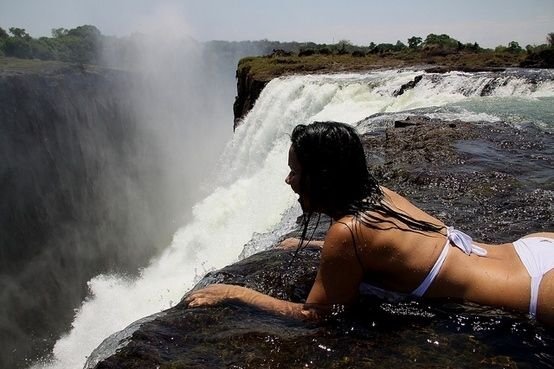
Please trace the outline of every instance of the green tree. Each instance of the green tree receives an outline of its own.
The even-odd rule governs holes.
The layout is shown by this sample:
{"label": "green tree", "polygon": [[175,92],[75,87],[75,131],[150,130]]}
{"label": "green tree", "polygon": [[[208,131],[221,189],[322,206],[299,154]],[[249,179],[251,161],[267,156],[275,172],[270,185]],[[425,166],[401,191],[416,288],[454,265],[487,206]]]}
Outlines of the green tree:
{"label": "green tree", "polygon": [[51,30],[52,37],[57,38],[59,38],[67,35],[68,34],[68,30],[64,28],[55,28]]}
{"label": "green tree", "polygon": [[429,34],[426,38],[424,42],[425,46],[429,46],[434,45],[439,46],[445,48],[458,48],[459,42],[448,35],[446,34],[437,35],[435,34]]}
{"label": "green tree", "polygon": [[344,54],[348,53],[351,47],[352,47],[352,43],[348,40],[339,40],[341,41],[337,42],[337,50],[338,54]]}
{"label": "green tree", "polygon": [[22,28],[11,27],[9,30],[12,35],[17,38],[21,38],[26,40],[30,40],[31,38],[29,34]]}
{"label": "green tree", "polygon": [[512,53],[519,53],[523,52],[523,50],[519,44],[519,43],[515,41],[511,41],[508,45],[507,50],[508,51]]}
{"label": "green tree", "polygon": [[102,36],[100,32],[95,26],[89,25],[84,25],[65,31],[60,31],[61,36],[55,39],[58,41],[58,56],[61,60],[82,63],[95,63],[98,58],[98,52]]}
{"label": "green tree", "polygon": [[407,40],[408,42],[408,47],[411,49],[416,49],[419,47],[422,42],[422,38],[420,37],[413,36]]}
{"label": "green tree", "polygon": [[93,39],[98,38],[101,36],[101,32],[95,26],[91,25],[82,25],[68,31],[67,30],[67,35],[72,36],[74,36],[82,38],[89,38]]}

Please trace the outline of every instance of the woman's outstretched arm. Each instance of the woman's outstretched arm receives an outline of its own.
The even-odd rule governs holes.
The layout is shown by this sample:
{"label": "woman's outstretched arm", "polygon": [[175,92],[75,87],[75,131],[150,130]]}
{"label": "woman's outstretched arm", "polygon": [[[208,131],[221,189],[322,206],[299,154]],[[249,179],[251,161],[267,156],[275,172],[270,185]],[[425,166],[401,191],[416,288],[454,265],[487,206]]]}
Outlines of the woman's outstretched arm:
{"label": "woman's outstretched arm", "polygon": [[347,226],[338,222],[329,230],[323,246],[320,266],[313,286],[308,296],[306,303],[295,303],[275,298],[245,287],[223,284],[215,284],[189,294],[184,300],[191,308],[203,306],[213,306],[225,301],[236,301],[248,304],[262,310],[297,319],[316,319],[329,313],[336,304],[349,305],[357,298],[359,288],[363,275],[363,271],[355,254],[352,236]]}
{"label": "woman's outstretched arm", "polygon": [[216,305],[224,301],[233,301],[242,302],[265,311],[297,319],[316,319],[321,313],[321,308],[308,304],[296,303],[275,298],[245,287],[233,285],[221,284],[215,284],[194,292],[189,295],[184,300],[190,308]]}

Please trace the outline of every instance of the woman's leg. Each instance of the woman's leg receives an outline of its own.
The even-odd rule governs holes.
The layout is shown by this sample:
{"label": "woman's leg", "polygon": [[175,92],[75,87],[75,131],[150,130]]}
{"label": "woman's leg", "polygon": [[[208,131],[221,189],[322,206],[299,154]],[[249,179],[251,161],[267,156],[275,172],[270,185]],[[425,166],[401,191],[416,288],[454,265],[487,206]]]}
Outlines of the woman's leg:
{"label": "woman's leg", "polygon": [[539,288],[537,316],[539,320],[549,325],[554,326],[554,269],[551,269],[549,272],[545,273],[543,277]]}

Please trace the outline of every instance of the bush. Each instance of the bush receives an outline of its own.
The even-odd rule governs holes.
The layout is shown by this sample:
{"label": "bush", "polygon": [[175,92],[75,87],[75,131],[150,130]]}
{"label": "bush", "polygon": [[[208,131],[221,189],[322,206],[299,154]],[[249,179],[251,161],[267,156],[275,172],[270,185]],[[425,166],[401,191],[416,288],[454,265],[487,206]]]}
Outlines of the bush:
{"label": "bush", "polygon": [[390,43],[383,43],[376,45],[371,51],[371,53],[376,53],[380,54],[391,51],[395,49],[395,45],[394,45]]}
{"label": "bush", "polygon": [[298,54],[298,56],[302,57],[305,56],[310,56],[316,53],[315,52],[313,49],[301,49]]}
{"label": "bush", "polygon": [[331,54],[331,50],[329,49],[330,48],[324,47],[318,50],[319,55],[320,54],[323,55],[327,55]]}
{"label": "bush", "polygon": [[3,46],[2,44],[3,50],[6,56],[28,59],[33,57],[32,49],[29,41],[22,38],[16,37],[10,37],[4,41]]}

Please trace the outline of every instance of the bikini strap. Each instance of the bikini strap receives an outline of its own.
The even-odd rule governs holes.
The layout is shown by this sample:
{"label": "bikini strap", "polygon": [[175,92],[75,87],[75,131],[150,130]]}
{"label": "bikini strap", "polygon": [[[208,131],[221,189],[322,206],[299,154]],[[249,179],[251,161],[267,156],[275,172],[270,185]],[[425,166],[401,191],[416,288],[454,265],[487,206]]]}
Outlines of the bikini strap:
{"label": "bikini strap", "polygon": [[439,256],[423,281],[411,294],[420,297],[424,295],[439,273],[446,259],[451,245],[459,248],[468,255],[474,253],[480,256],[484,256],[488,253],[485,249],[473,244],[472,238],[468,235],[451,227],[447,227],[447,239]]}
{"label": "bikini strap", "polygon": [[349,231],[350,232],[353,244],[353,248],[355,253],[355,255],[362,270],[362,272],[365,276],[366,271],[363,263],[358,251],[358,249],[354,232],[349,225],[344,222],[341,221],[337,221],[337,223],[344,225]]}
{"label": "bikini strap", "polygon": [[435,262],[433,266],[425,278],[419,286],[415,290],[411,292],[411,294],[418,297],[422,297],[435,279],[439,273],[441,268],[445,261],[448,254],[450,248],[449,245],[450,241],[447,240],[439,256]]}

